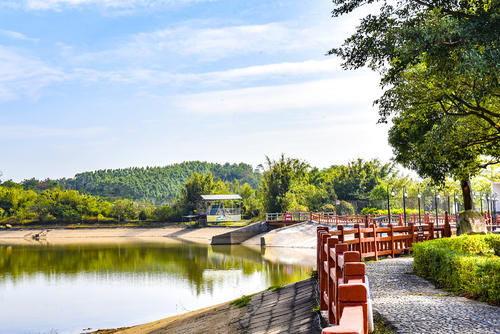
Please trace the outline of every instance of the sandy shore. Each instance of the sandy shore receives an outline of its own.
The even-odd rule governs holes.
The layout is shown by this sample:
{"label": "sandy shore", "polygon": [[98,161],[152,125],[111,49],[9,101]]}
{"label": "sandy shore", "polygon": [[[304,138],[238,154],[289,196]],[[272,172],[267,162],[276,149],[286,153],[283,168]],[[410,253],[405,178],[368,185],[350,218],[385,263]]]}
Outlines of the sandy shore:
{"label": "sandy shore", "polygon": [[[123,240],[123,238],[147,241],[155,241],[176,240],[189,241],[204,244],[209,244],[213,236],[234,230],[234,228],[218,227],[214,227],[194,229],[183,227],[167,227],[165,228],[105,228],[83,229],[49,229],[45,230],[41,229],[5,230],[0,231],[0,244],[23,244],[44,243],[57,244],[80,243],[108,243]],[[38,241],[33,239],[35,234],[41,234]]]}

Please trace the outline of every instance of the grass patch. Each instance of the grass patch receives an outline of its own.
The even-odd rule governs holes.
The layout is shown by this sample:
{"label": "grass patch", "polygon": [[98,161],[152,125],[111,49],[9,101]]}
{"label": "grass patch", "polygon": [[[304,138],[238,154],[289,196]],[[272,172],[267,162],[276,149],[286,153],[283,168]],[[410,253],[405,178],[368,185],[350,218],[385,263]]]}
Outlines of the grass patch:
{"label": "grass patch", "polygon": [[276,292],[281,290],[285,287],[283,286],[272,286],[270,287],[266,290]]}
{"label": "grass patch", "polygon": [[396,334],[396,332],[390,329],[390,327],[382,316],[377,313],[374,313],[374,330],[371,334]]}
{"label": "grass patch", "polygon": [[237,306],[235,307],[241,308],[247,306],[248,304],[251,300],[251,296],[245,296],[244,294],[244,296],[231,302],[230,301],[230,305]]}

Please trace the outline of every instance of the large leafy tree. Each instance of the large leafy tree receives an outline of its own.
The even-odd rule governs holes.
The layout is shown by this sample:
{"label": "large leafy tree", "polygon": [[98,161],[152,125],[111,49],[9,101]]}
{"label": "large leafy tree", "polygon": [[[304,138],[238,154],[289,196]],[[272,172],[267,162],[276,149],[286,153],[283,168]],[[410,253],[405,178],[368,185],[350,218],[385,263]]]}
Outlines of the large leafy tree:
{"label": "large leafy tree", "polygon": [[357,159],[349,162],[347,165],[334,165],[321,173],[319,178],[325,186],[330,185],[334,188],[339,200],[348,200],[369,199],[371,190],[384,179],[394,174],[394,166],[388,163],[384,164],[376,159],[369,161],[365,161],[361,159]]}
{"label": "large leafy tree", "polygon": [[284,212],[302,203],[298,203],[301,192],[299,188],[304,189],[299,185],[309,183],[309,178],[308,171],[310,167],[307,163],[295,158],[287,158],[283,155],[277,160],[272,160],[266,156],[267,168],[263,175],[262,182],[259,190],[261,194],[263,207],[266,212]]}
{"label": "large leafy tree", "polygon": [[415,170],[423,177],[431,177],[436,183],[441,183],[450,175],[461,181],[466,210],[472,208],[469,179],[485,167],[500,162],[500,91],[499,84],[500,52],[500,13],[498,0],[389,0],[332,0],[337,5],[332,16],[338,16],[350,13],[358,7],[378,3],[379,12],[363,18],[354,35],[346,39],[342,46],[331,50],[330,54],[341,56],[345,69],[355,69],[367,65],[381,74],[381,86],[385,89],[383,94],[375,103],[379,106],[380,122],[394,121],[388,137],[393,147],[396,161]]}

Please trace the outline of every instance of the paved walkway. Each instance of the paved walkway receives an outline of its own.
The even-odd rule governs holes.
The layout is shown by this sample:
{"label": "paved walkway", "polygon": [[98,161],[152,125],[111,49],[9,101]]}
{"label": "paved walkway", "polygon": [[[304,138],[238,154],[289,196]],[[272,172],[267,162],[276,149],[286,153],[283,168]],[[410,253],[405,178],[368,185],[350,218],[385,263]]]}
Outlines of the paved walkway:
{"label": "paved walkway", "polygon": [[435,288],[433,284],[411,273],[413,269],[413,258],[409,257],[394,258],[367,263],[367,273],[370,283],[371,294],[374,310],[378,312],[392,324],[398,333],[424,334],[437,333],[485,333],[500,334],[500,307],[492,306],[487,304],[462,297],[452,296],[442,290]]}
{"label": "paved walkway", "polygon": [[321,333],[319,326],[319,316],[311,310],[317,305],[315,295],[315,281],[311,279],[288,285],[278,291],[270,291],[253,296],[251,301],[248,305],[247,312],[242,318],[238,320],[236,325],[239,329],[241,333],[267,334],[282,333],[292,333],[296,334],[307,333]]}

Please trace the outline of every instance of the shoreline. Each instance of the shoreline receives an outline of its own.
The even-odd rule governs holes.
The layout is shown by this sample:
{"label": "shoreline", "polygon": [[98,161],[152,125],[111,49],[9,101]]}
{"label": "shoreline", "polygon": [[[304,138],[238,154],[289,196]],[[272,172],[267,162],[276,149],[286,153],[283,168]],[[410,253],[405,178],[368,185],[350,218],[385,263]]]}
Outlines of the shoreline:
{"label": "shoreline", "polygon": [[[229,334],[241,332],[246,333],[261,332],[266,329],[271,332],[283,333],[285,332],[303,334],[308,333],[319,334],[321,331],[318,313],[310,311],[317,306],[318,301],[314,287],[317,282],[310,278],[279,287],[269,288],[251,295],[181,314],[171,316],[158,320],[129,327],[109,329],[100,329],[86,333],[93,334],[108,334],[115,333],[124,334],[153,333],[157,334],[170,333],[184,333],[203,334],[208,333]],[[301,300],[301,303],[295,303],[294,300]]]}
{"label": "shoreline", "polygon": [[[59,244],[63,244],[83,242],[88,243],[98,243],[115,242],[126,239],[133,239],[151,241],[162,241],[173,240],[186,241],[204,244],[210,244],[212,237],[224,233],[234,230],[236,228],[230,227],[215,227],[193,228],[175,226],[158,228],[159,227],[143,228],[134,227],[100,228],[69,229],[67,228],[43,229],[24,229],[0,230],[0,244],[38,244],[42,243]],[[38,234],[38,239],[33,237]]]}
{"label": "shoreline", "polygon": [[[167,333],[184,329],[183,327],[189,326],[190,333],[204,332],[207,333],[214,329],[214,321],[220,326],[218,333],[234,333],[235,328],[229,324],[241,317],[246,312],[246,307],[238,308],[231,305],[234,300],[217,304],[180,314],[170,316],[157,320],[128,327],[105,329],[99,329],[88,334],[112,334],[117,333],[124,334],[147,333],[154,332]],[[224,328],[228,332],[221,332]]]}

